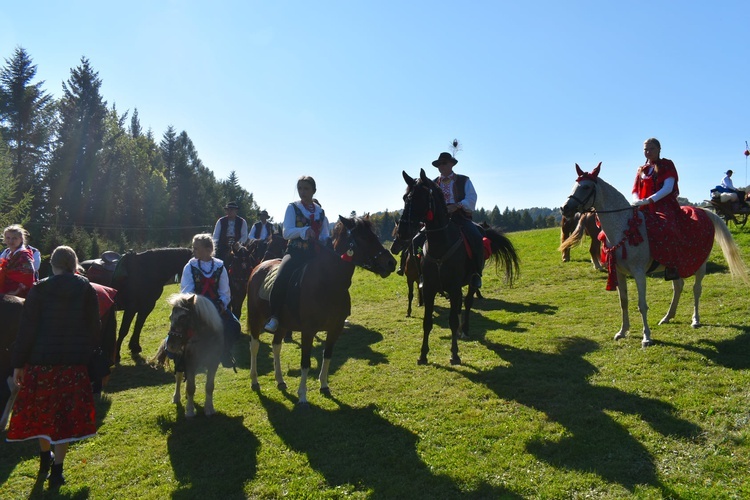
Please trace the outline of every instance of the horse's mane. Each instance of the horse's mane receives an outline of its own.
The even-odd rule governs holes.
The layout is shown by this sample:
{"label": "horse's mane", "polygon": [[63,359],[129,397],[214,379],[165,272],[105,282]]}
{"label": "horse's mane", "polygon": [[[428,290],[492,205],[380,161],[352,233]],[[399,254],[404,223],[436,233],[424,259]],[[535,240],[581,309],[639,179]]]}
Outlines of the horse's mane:
{"label": "horse's mane", "polygon": [[[347,230],[343,223],[339,219],[336,223],[331,233],[331,237],[334,247],[336,246],[340,238],[346,234]],[[362,217],[357,217],[352,219],[355,223],[355,229],[360,227],[364,227],[367,229],[372,230],[372,223],[369,219],[369,215]]]}
{"label": "horse's mane", "polygon": [[213,303],[207,298],[201,295],[196,294],[178,293],[168,297],[167,302],[173,307],[178,307],[188,309],[194,308],[198,320],[208,329],[210,334],[214,336],[221,335],[223,330],[223,323]]}

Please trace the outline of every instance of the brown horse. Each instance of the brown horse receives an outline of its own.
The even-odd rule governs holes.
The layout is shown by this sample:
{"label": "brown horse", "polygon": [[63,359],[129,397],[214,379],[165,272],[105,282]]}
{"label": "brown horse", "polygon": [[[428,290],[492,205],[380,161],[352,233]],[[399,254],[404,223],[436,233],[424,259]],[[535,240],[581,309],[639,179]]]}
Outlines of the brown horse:
{"label": "brown horse", "polygon": [[[299,288],[290,288],[280,318],[280,325],[273,337],[274,370],[277,385],[282,391],[286,388],[281,369],[280,355],[283,337],[287,331],[301,331],[301,377],[298,392],[300,404],[307,404],[307,382],[313,339],[318,331],[327,331],[323,358],[319,378],[321,394],[329,395],[328,374],[333,349],[344,328],[345,320],[350,313],[351,300],[349,290],[356,265],[385,278],[396,269],[396,261],[381,244],[369,220],[362,218],[348,218],[340,217],[332,232],[332,248],[318,246],[315,255],[302,271]],[[281,260],[272,260],[261,263],[253,270],[248,286],[248,328],[251,334],[251,372],[252,388],[258,391],[257,355],[259,348],[259,336],[270,313],[266,283],[269,277],[279,266]]]}
{"label": "brown horse", "polygon": [[[574,216],[569,218],[563,215],[561,222],[561,244],[570,238],[573,244],[582,242],[584,235],[590,236],[591,241],[589,251],[594,268],[598,270],[604,270],[600,261],[600,256],[601,242],[598,238],[601,230],[596,221],[596,214],[593,212],[586,212],[582,213],[576,212]],[[566,246],[562,250],[562,262],[570,262],[570,246]]]}
{"label": "brown horse", "polygon": [[156,365],[164,367],[168,359],[175,359],[175,389],[172,403],[179,404],[181,399],[180,390],[183,372],[186,380],[186,398],[185,417],[195,417],[194,397],[196,389],[195,377],[199,370],[206,369],[206,381],[204,411],[206,416],[214,415],[213,396],[215,375],[222,355],[224,338],[222,320],[212,302],[204,296],[193,294],[175,294],[169,297],[168,302],[172,307],[170,318],[170,329],[167,337],[160,346],[155,358]]}
{"label": "brown horse", "polygon": [[230,249],[225,258],[225,266],[228,274],[231,297],[231,309],[238,320],[241,318],[249,277],[253,269],[259,262],[248,247],[247,247],[236,242]]}
{"label": "brown horse", "polygon": [[422,289],[418,286],[421,274],[421,256],[415,255],[414,246],[411,240],[405,241],[398,238],[398,225],[396,222],[392,235],[394,239],[390,249],[394,255],[401,254],[401,259],[403,263],[403,275],[406,277],[408,290],[408,304],[406,316],[411,317],[414,292],[414,285],[417,284],[418,306],[423,307],[423,298]]}

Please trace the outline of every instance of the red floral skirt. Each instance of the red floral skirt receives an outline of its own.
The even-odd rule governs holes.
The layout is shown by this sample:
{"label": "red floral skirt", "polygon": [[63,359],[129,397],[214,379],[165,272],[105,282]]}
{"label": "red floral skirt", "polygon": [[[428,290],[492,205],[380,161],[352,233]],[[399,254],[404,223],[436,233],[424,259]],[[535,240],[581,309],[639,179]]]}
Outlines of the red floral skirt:
{"label": "red floral skirt", "polygon": [[680,277],[685,278],[692,276],[707,259],[712,249],[714,237],[714,225],[702,209],[685,206],[670,217],[666,217],[663,213],[644,211],[651,255],[653,259],[667,267],[676,268]]}
{"label": "red floral skirt", "polygon": [[95,410],[91,385],[86,365],[57,365],[53,366],[27,365],[24,372],[23,385],[15,401],[7,435],[7,441],[19,441],[36,438],[45,438],[53,444],[75,441],[96,435],[95,418]]}

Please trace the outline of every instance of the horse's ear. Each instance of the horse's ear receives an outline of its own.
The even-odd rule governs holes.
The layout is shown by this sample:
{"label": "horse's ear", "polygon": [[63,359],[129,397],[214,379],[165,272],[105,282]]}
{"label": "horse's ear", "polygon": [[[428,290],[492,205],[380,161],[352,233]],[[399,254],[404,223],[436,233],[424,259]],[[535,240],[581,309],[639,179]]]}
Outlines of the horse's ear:
{"label": "horse's ear", "polygon": [[353,219],[346,218],[342,216],[339,216],[339,220],[343,226],[350,230],[354,228],[356,224],[355,220]]}
{"label": "horse's ear", "polygon": [[188,300],[188,304],[191,308],[195,308],[197,301],[197,294],[193,294],[191,298]]}
{"label": "horse's ear", "polygon": [[592,171],[592,175],[597,178],[600,171],[601,165],[602,164],[600,161],[596,168]]}
{"label": "horse's ear", "polygon": [[420,170],[420,179],[424,182],[428,182],[429,180],[429,178],[427,177],[425,172],[423,168],[421,169]]}
{"label": "horse's ear", "polygon": [[576,172],[579,177],[583,175],[584,173],[577,163],[575,164]]}
{"label": "horse's ear", "polygon": [[405,181],[410,187],[414,185],[416,181],[411,177],[404,171],[402,171],[402,174]]}

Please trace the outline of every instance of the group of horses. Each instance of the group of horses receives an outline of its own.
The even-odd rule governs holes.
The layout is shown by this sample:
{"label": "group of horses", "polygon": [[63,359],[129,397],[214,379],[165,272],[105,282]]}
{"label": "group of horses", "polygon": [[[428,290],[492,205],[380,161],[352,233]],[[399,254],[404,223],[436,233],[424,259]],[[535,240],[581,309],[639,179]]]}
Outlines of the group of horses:
{"label": "group of horses", "polygon": [[[279,389],[286,390],[280,359],[282,341],[292,330],[301,332],[301,376],[297,393],[301,404],[307,403],[307,382],[313,339],[319,331],[326,331],[325,347],[319,376],[320,392],[330,396],[328,374],[333,351],[351,309],[350,287],[356,266],[385,278],[397,268],[395,258],[383,247],[367,217],[339,218],[332,231],[330,245],[316,245],[313,259],[293,278],[272,344],[275,380]],[[441,189],[421,170],[418,179],[402,173],[407,186],[401,216],[394,231],[393,253],[407,251],[405,273],[409,287],[409,308],[406,315],[411,315],[412,287],[419,282],[420,304],[424,305],[422,346],[417,364],[427,364],[436,295],[443,294],[450,302],[451,364],[461,364],[457,340],[468,335],[471,306],[479,290],[469,284],[472,271],[470,251],[458,225],[452,221]],[[622,339],[629,329],[626,276],[633,276],[639,293],[638,307],[643,321],[643,347],[652,345],[645,297],[646,275],[663,269],[651,257],[645,224],[637,225],[638,238],[619,237],[633,231],[633,222],[642,217],[619,192],[599,177],[600,165],[588,174],[576,166],[578,176],[572,193],[561,209],[563,216],[561,251],[566,262],[570,247],[580,241],[585,233],[591,237],[591,261],[600,270],[600,241],[623,254],[607,271],[616,273],[623,323],[614,339]],[[162,364],[169,358],[180,358],[187,382],[187,416],[194,415],[195,373],[207,369],[205,413],[213,413],[212,392],[222,346],[221,322],[215,309],[200,296],[180,294],[168,299],[172,308],[169,333],[155,358]],[[157,249],[139,253],[126,253],[120,260],[112,285],[118,290],[117,303],[124,313],[111,359],[120,360],[120,348],[134,318],[135,326],[128,347],[135,356],[141,352],[140,333],[146,318],[163,292],[163,286],[183,269],[192,254],[189,249]],[[274,281],[285,243],[279,234],[268,241],[234,247],[224,262],[229,272],[233,311],[239,318],[245,305],[250,339],[250,376],[253,390],[259,389],[257,361],[260,335],[269,313],[269,289]],[[503,272],[506,283],[512,284],[519,276],[520,259],[511,241],[497,228],[482,226],[488,259]],[[723,221],[712,212],[704,212],[713,225],[715,238],[722,248],[732,274],[748,280],[737,246]],[[705,261],[695,274],[693,327],[700,325],[698,310],[702,281],[706,268]],[[673,280],[673,300],[660,325],[674,318],[685,276]],[[20,308],[17,301],[6,297],[0,304],[3,317]],[[413,239],[421,230],[427,239],[419,257],[413,247]],[[181,377],[177,376],[173,402],[179,403]],[[0,355],[7,355],[8,347],[0,343]],[[212,349],[200,347],[210,344]]]}

